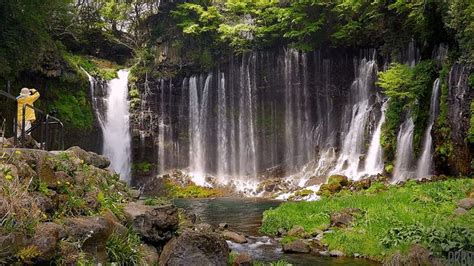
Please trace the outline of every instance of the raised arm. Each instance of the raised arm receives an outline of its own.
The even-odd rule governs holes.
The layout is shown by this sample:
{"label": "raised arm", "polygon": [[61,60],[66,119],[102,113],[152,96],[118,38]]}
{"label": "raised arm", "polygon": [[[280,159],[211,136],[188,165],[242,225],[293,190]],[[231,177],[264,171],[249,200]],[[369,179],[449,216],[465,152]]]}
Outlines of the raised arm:
{"label": "raised arm", "polygon": [[39,92],[35,89],[33,89],[29,90],[33,93],[29,96],[31,102],[33,102],[37,100],[40,96]]}

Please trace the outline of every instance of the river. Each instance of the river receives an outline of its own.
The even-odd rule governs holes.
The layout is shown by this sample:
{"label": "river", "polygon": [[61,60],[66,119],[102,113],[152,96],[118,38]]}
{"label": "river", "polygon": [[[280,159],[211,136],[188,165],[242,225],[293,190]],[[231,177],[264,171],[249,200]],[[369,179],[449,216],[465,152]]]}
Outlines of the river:
{"label": "river", "polygon": [[227,223],[230,229],[245,234],[249,243],[241,244],[232,243],[228,241],[229,246],[233,251],[240,252],[247,252],[255,260],[269,262],[275,261],[283,259],[286,261],[295,265],[352,265],[357,266],[380,265],[377,263],[363,259],[322,257],[309,254],[289,254],[283,253],[281,246],[276,239],[261,235],[258,231],[262,221],[262,215],[265,210],[276,207],[282,203],[281,201],[255,198],[214,198],[210,199],[176,199],[174,202],[176,206],[183,208],[197,215],[200,221],[217,227],[221,223]]}

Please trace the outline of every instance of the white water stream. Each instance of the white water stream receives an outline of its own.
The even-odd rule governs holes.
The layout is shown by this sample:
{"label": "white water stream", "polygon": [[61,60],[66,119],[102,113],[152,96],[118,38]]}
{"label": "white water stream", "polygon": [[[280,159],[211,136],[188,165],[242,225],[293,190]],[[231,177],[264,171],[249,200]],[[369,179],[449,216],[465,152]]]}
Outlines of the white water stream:
{"label": "white water stream", "polygon": [[131,160],[131,139],[129,123],[128,85],[128,76],[129,72],[126,70],[120,70],[118,73],[118,78],[109,81],[107,88],[106,109],[105,121],[101,122],[103,134],[103,153],[111,160],[111,168],[120,174],[121,179],[130,182]]}
{"label": "white water stream", "polygon": [[427,176],[431,174],[432,163],[433,143],[431,133],[438,111],[438,100],[439,94],[440,82],[439,78],[434,81],[433,88],[431,98],[429,123],[424,135],[424,139],[423,148],[421,156],[418,161],[417,171],[416,176],[418,178],[422,178]]}

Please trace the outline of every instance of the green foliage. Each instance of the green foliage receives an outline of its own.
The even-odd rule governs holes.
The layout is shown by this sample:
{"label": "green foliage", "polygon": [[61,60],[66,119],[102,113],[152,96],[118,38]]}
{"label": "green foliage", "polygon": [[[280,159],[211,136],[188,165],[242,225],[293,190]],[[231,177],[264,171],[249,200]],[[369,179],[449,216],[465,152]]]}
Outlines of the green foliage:
{"label": "green foliage", "polygon": [[23,248],[19,250],[16,256],[24,263],[27,264],[31,264],[33,259],[40,255],[41,254],[36,246],[32,245]]}
{"label": "green foliage", "polygon": [[219,191],[215,189],[211,188],[204,187],[198,186],[194,184],[189,184],[184,187],[170,181],[167,181],[165,184],[166,189],[168,192],[168,196],[174,198],[207,198],[217,196],[219,195]]}
{"label": "green foliage", "polygon": [[391,228],[381,242],[386,248],[394,247],[408,243],[418,243],[428,247],[432,251],[436,254],[447,257],[450,251],[467,250],[474,250],[474,233],[471,228],[460,226],[448,226],[439,228],[422,225],[417,223],[412,225],[407,225]]}
{"label": "green foliage", "polygon": [[[279,228],[289,229],[296,225],[303,226],[307,232],[319,228],[327,228],[330,222],[330,214],[345,208],[358,208],[362,210],[363,215],[357,216],[352,228],[336,228],[332,234],[325,234],[323,241],[331,249],[338,249],[347,254],[358,253],[373,259],[380,260],[411,244],[413,239],[418,236],[422,239],[421,243],[437,253],[444,255],[446,250],[453,246],[472,245],[472,236],[474,229],[472,222],[474,215],[472,210],[462,216],[454,216],[453,212],[456,207],[456,202],[474,188],[474,179],[465,178],[419,184],[413,181],[407,183],[403,186],[390,186],[386,188],[380,184],[366,190],[349,193],[339,193],[332,197],[313,202],[284,203],[277,208],[265,211],[261,230],[264,234],[276,234]],[[397,238],[391,230],[411,228],[416,227],[421,224],[423,233],[406,233],[414,236],[413,238],[403,237]],[[468,238],[461,238],[463,234]]]}
{"label": "green foliage", "polygon": [[254,266],[286,266],[291,265],[289,266],[293,265],[284,260],[277,260],[279,261],[272,262],[268,262],[256,261],[251,264]]}
{"label": "green foliage", "polygon": [[170,204],[170,203],[169,199],[165,198],[153,197],[148,197],[150,198],[145,198],[143,202],[146,205],[150,206],[165,205]]}
{"label": "green foliage", "polygon": [[0,24],[0,65],[0,78],[16,77],[20,72],[31,69],[37,64],[46,50],[55,48],[55,44],[51,36],[51,30],[59,28],[63,24],[67,24],[70,19],[71,0],[52,0],[38,1],[28,0],[14,1],[8,0],[0,2],[0,16],[3,20]]}
{"label": "green foliage", "polygon": [[74,55],[72,54],[64,53],[63,55],[69,64],[75,66],[77,69],[82,68],[90,74],[90,75],[97,76],[105,80],[109,80],[117,78],[117,72],[120,67],[116,64],[110,61],[105,60],[96,58],[89,56]]}
{"label": "green foliage", "polygon": [[87,94],[82,90],[69,90],[64,89],[60,90],[54,90],[55,98],[54,102],[49,105],[50,110],[57,109],[60,119],[67,124],[71,125],[76,128],[81,129],[90,129],[92,126],[94,120],[94,116],[92,110]]}
{"label": "green foliage", "polygon": [[445,17],[447,27],[454,31],[459,47],[462,52],[462,59],[470,63],[474,62],[474,2],[470,1],[462,0],[453,0],[449,2],[449,8]]}
{"label": "green foliage", "polygon": [[141,172],[148,173],[150,172],[153,166],[153,164],[149,162],[143,161],[144,162],[134,163],[132,166],[132,170]]}
{"label": "green foliage", "polygon": [[453,147],[451,136],[451,129],[449,124],[447,120],[448,116],[448,95],[449,93],[448,78],[451,65],[445,63],[439,73],[440,83],[440,93],[441,91],[440,100],[440,111],[436,122],[437,134],[439,140],[436,144],[435,151],[436,156],[440,158],[440,162],[445,163],[452,157],[454,148]]}
{"label": "green foliage", "polygon": [[129,228],[125,233],[114,232],[107,240],[106,247],[107,255],[109,262],[114,263],[118,263],[122,265],[137,265],[141,264],[141,260],[143,255],[140,252],[141,240],[140,235],[136,233],[133,229]]}
{"label": "green foliage", "polygon": [[420,62],[412,68],[407,65],[398,63],[392,63],[388,70],[379,73],[377,83],[390,98],[386,112],[386,121],[382,128],[381,144],[384,150],[384,155],[387,162],[391,162],[395,159],[396,143],[398,128],[401,123],[402,114],[409,110],[415,124],[414,135],[414,141],[415,152],[418,153],[426,125],[429,118],[429,112],[430,98],[434,79],[436,75],[436,68],[434,62],[430,60],[426,60]]}

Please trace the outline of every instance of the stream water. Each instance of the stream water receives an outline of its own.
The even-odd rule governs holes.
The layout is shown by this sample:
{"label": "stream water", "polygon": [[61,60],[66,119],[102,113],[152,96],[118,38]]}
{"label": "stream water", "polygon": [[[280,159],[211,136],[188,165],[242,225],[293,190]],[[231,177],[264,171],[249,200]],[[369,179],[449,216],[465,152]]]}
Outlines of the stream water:
{"label": "stream water", "polygon": [[375,262],[362,259],[322,257],[309,254],[284,254],[277,240],[266,236],[262,236],[259,232],[259,228],[261,224],[263,212],[268,209],[277,207],[282,202],[273,200],[254,198],[215,198],[213,199],[176,199],[174,203],[177,206],[185,209],[197,215],[201,222],[207,223],[216,227],[221,223],[227,223],[230,229],[245,234],[249,243],[241,244],[232,243],[228,241],[229,246],[233,251],[240,252],[247,252],[254,260],[271,262],[283,259],[295,265],[353,265],[357,266],[376,265],[380,265]]}

